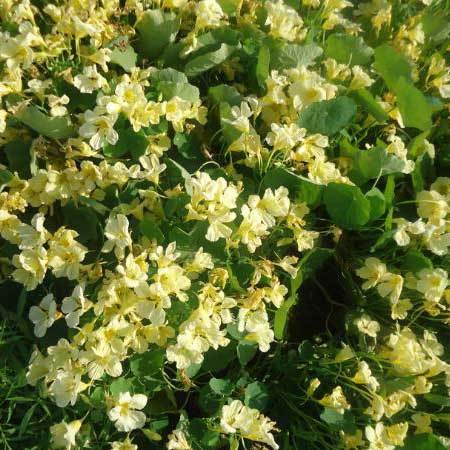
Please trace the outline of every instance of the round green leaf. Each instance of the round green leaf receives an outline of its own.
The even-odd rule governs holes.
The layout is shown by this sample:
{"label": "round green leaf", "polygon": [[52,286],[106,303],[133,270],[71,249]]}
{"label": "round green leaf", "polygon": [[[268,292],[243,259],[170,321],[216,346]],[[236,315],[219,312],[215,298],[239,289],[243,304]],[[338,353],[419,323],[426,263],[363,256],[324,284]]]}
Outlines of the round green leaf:
{"label": "round green leaf", "polygon": [[346,229],[353,229],[358,228],[364,225],[369,221],[370,215],[370,203],[358,187],[345,184],[334,183],[330,183],[325,190],[324,195],[324,200],[327,211],[334,223],[340,227]]}

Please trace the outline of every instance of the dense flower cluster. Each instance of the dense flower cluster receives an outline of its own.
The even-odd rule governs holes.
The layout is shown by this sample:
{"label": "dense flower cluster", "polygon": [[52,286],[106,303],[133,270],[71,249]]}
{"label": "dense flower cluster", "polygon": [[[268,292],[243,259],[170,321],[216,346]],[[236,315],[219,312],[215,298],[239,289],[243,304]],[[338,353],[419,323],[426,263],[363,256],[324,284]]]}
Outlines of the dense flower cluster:
{"label": "dense flower cluster", "polygon": [[[28,301],[16,309],[24,312],[35,339],[25,381],[58,406],[44,448],[138,450],[151,440],[157,449],[182,450],[237,448],[280,448],[393,450],[405,446],[435,450],[450,448],[449,422],[450,362],[449,352],[450,292],[447,269],[450,243],[449,112],[450,85],[449,6],[447,1],[373,0],[353,3],[346,0],[58,0],[53,3],[30,0],[6,0],[0,6],[0,228],[1,296],[11,297],[8,288]],[[324,327],[304,336],[302,318],[310,313],[301,301],[314,291]],[[291,343],[302,340],[297,352]]]}

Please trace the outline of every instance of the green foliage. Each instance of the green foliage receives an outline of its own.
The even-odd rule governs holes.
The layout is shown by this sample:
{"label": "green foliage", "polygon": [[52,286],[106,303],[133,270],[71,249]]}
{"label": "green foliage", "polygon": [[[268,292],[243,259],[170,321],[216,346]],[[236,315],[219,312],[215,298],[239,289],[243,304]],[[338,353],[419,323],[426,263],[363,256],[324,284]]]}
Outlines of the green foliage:
{"label": "green foliage", "polygon": [[136,66],[137,59],[137,55],[133,48],[128,44],[128,37],[124,36],[115,39],[109,44],[112,49],[111,55],[110,56],[111,62],[116,64],[123,68],[125,71],[130,72],[132,68]]}
{"label": "green foliage", "polygon": [[369,200],[370,204],[370,221],[373,221],[383,216],[386,210],[386,203],[384,195],[378,188],[374,187],[365,194],[365,197]]}
{"label": "green foliage", "polygon": [[121,158],[129,152],[132,154],[133,158],[137,160],[141,156],[145,153],[145,150],[148,144],[146,137],[143,133],[137,133],[130,129],[123,129],[119,131],[119,138],[116,144],[114,145],[107,144],[104,148],[103,151],[105,155],[111,158]]}
{"label": "green foliage", "polygon": [[306,44],[302,45],[296,44],[277,43],[271,52],[270,65],[271,69],[277,70],[303,66],[307,67],[314,63],[315,60],[322,55],[323,51],[321,47],[316,44]]}
{"label": "green foliage", "polygon": [[400,112],[405,121],[405,126],[417,128],[421,130],[426,130],[430,128],[432,124],[431,117],[431,107],[427,100],[421,91],[408,82],[405,78],[400,78],[396,85],[395,90]]}
{"label": "green foliage", "polygon": [[[230,450],[277,447],[281,450],[332,450],[353,446],[343,441],[362,438],[359,448],[370,447],[368,426],[380,430],[384,446],[398,450],[443,450],[450,420],[446,381],[448,358],[448,170],[450,166],[450,121],[448,103],[449,1],[390,1],[374,9],[356,2],[343,8],[297,0],[229,0],[201,1],[103,2],[84,16],[67,0],[49,7],[43,2],[32,0],[28,8],[6,5],[1,11],[4,42],[1,52],[0,167],[0,448],[35,450],[54,448],[54,424],[83,421],[73,443],[60,446],[98,450],[120,446],[155,449]],[[109,416],[122,393],[146,395],[145,425],[123,433]],[[117,144],[91,148],[89,132],[118,133]],[[233,403],[244,409],[228,419],[232,434],[223,427],[222,408]],[[79,392],[65,408],[54,407],[56,400],[79,382]],[[431,418],[433,433],[417,434],[421,415]],[[409,424],[403,446],[390,426]],[[275,436],[276,446],[258,434],[257,421]],[[82,91],[78,88],[88,66],[97,70]],[[68,308],[76,304],[79,325],[71,329]],[[88,109],[99,116],[82,133]],[[153,178],[143,156],[150,158],[160,179]],[[373,419],[378,400],[386,409],[381,418]],[[67,373],[75,376],[62,390],[58,384]],[[104,375],[94,380],[91,371],[104,364]],[[48,328],[41,338],[35,330],[44,324]],[[48,311],[42,299],[55,301]],[[58,116],[58,101],[67,108]]]}
{"label": "green foliage", "polygon": [[401,448],[405,450],[424,450],[422,449],[431,450],[444,450],[445,448],[436,437],[432,434],[425,433],[423,434],[418,434],[414,436],[411,436],[406,439],[405,444]]}
{"label": "green foliage", "polygon": [[232,55],[236,48],[232,46],[222,43],[219,49],[193,58],[185,65],[184,70],[187,76],[192,78],[197,76],[208,70],[209,70],[224,62]]}
{"label": "green foliage", "polygon": [[180,24],[179,18],[173,12],[164,12],[161,10],[147,10],[142,16],[136,26],[136,28],[139,34],[139,46],[144,56],[148,58],[153,59],[161,55],[165,47],[174,42],[176,36],[178,32]]}
{"label": "green foliage", "polygon": [[431,127],[431,107],[422,92],[413,85],[411,73],[411,66],[404,56],[400,54],[388,45],[382,45],[375,50],[375,68],[383,78],[388,87],[397,95],[397,99],[400,111],[406,126],[414,127],[421,130],[425,130]]}
{"label": "green foliage", "polygon": [[323,186],[312,181],[302,176],[296,174],[282,167],[276,167],[268,172],[266,174],[262,181],[262,189],[270,188],[275,189],[281,186],[284,186],[289,189],[291,195],[296,197],[300,201],[304,201],[309,206],[313,207],[320,203],[323,190]]}
{"label": "green foliage", "polygon": [[20,108],[15,114],[15,118],[32,129],[37,133],[52,139],[65,139],[75,135],[75,129],[68,116],[60,117],[52,117],[45,114],[39,110],[36,106],[31,105],[27,105]]}
{"label": "green foliage", "polygon": [[62,208],[65,223],[70,228],[78,232],[80,241],[84,243],[97,240],[98,236],[97,232],[99,223],[97,216],[90,207],[80,206],[77,207],[72,201]]}
{"label": "green foliage", "polygon": [[269,400],[269,394],[267,388],[263,383],[257,381],[252,383],[248,384],[245,390],[245,404],[251,408],[255,408],[262,411],[267,407]]}
{"label": "green foliage", "polygon": [[[9,166],[12,172],[18,172],[19,176],[24,177],[29,176],[31,172],[30,168],[31,164],[30,142],[19,140],[13,140],[8,142],[4,147]],[[7,177],[7,173],[5,176]]]}
{"label": "green foliage", "polygon": [[311,134],[318,133],[329,136],[332,136],[350,124],[356,112],[356,106],[354,102],[350,97],[341,96],[334,99],[317,102],[313,103],[306,108],[300,115],[298,123],[300,127],[306,128]]}
{"label": "green foliage", "polygon": [[365,43],[362,37],[354,36],[349,34],[333,33],[327,39],[325,47],[325,55],[328,57],[333,58],[338,62],[342,64],[357,65],[365,65],[370,63],[372,56],[374,52],[372,48],[368,47]]}
{"label": "green foliage", "polygon": [[146,237],[151,240],[155,239],[159,244],[163,243],[165,239],[164,235],[159,227],[154,221],[149,218],[145,218],[139,223],[139,228],[142,234]]}
{"label": "green foliage", "polygon": [[375,99],[369,90],[363,88],[356,90],[352,91],[348,94],[355,100],[355,102],[359,105],[370,114],[379,122],[382,123],[386,122],[389,118],[388,114],[384,110]]}
{"label": "green foliage", "polygon": [[364,195],[358,187],[344,184],[330,183],[326,188],[324,194],[324,202],[328,213],[333,222],[340,227],[347,229],[353,229],[361,227],[369,221],[371,210],[371,203]]}

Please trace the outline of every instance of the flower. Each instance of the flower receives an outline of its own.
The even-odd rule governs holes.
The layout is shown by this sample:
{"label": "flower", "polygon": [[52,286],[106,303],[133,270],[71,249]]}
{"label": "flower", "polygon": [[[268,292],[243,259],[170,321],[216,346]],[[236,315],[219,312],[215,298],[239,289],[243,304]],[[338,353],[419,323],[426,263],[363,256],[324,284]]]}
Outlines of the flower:
{"label": "flower", "polygon": [[36,248],[25,249],[18,255],[13,255],[12,262],[16,268],[12,274],[14,280],[24,285],[28,291],[35,289],[43,280],[47,269],[48,259],[47,251],[41,246],[34,247]]}
{"label": "flower", "polygon": [[121,392],[118,399],[114,401],[114,405],[108,413],[108,417],[113,421],[118,431],[127,432],[144,427],[146,419],[146,415],[141,411],[147,403],[147,397],[142,394],[138,394],[132,395],[128,392]]}
{"label": "flower", "polygon": [[324,396],[319,402],[322,405],[328,408],[335,409],[338,413],[343,414],[345,410],[350,409],[351,406],[346,399],[341,386],[338,386],[333,389],[332,393]]}
{"label": "flower", "polygon": [[448,284],[448,276],[446,271],[440,268],[432,269],[425,268],[421,270],[418,274],[419,278],[416,285],[416,289],[423,294],[425,299],[429,301],[437,303],[441,299]]}
{"label": "flower", "polygon": [[214,242],[222,238],[229,238],[233,230],[224,224],[231,222],[236,218],[236,214],[232,211],[236,206],[236,201],[240,191],[238,187],[233,184],[227,182],[224,178],[220,177],[214,181],[207,172],[198,172],[193,176],[189,177],[186,181],[186,192],[191,196],[191,201],[186,206],[188,213],[186,220],[208,220],[209,226],[206,235],[207,240]]}
{"label": "flower", "polygon": [[368,386],[370,390],[375,391],[379,388],[379,384],[376,378],[372,374],[371,370],[369,366],[365,361],[358,362],[358,370],[351,380],[357,384],[364,384]]}
{"label": "flower", "polygon": [[76,436],[82,424],[82,420],[75,420],[67,424],[65,421],[63,421],[50,427],[50,431],[52,440],[52,448],[59,449],[63,449],[70,450],[76,446]]}
{"label": "flower", "polygon": [[172,432],[168,437],[169,440],[166,446],[168,450],[191,450],[192,448],[188,442],[186,436],[186,435],[182,430],[178,429],[177,429],[172,431]]}
{"label": "flower", "polygon": [[421,218],[428,219],[433,225],[439,226],[443,221],[447,215],[449,211],[449,207],[447,202],[445,198],[439,192],[435,191],[422,191],[417,195],[416,200],[418,204],[417,212]]}
{"label": "flower", "polygon": [[88,249],[74,239],[79,236],[76,231],[67,229],[64,227],[60,227],[51,239],[49,243],[48,260],[48,265],[52,268],[53,274],[57,277],[66,277],[71,280],[74,280],[78,278],[81,264],[87,252]]}
{"label": "flower", "polygon": [[112,352],[109,347],[102,342],[95,346],[93,346],[88,350],[81,353],[79,358],[80,362],[87,366],[89,377],[94,380],[99,379],[106,373],[112,377],[119,377],[122,373],[122,366],[118,355]]}
{"label": "flower", "polygon": [[388,297],[391,303],[393,304],[397,303],[401,294],[403,287],[403,278],[401,275],[389,273],[386,273],[381,279],[377,287],[378,293],[383,297]]}
{"label": "flower", "polygon": [[57,406],[62,408],[67,406],[69,404],[73,405],[75,404],[79,393],[87,388],[88,384],[81,382],[81,374],[68,370],[63,371],[58,371],[53,382],[49,388],[49,392],[55,400]]}
{"label": "flower", "polygon": [[264,443],[277,450],[279,447],[275,441],[272,432],[275,427],[275,423],[271,421],[256,409],[250,408],[242,404],[241,400],[233,400],[230,404],[222,407],[220,423],[221,431],[227,434],[238,434],[244,438],[255,441]]}
{"label": "flower", "polygon": [[218,2],[214,0],[202,0],[197,2],[195,6],[196,20],[195,26],[196,30],[200,30],[206,28],[215,28],[221,25],[221,20],[224,16],[224,13]]}
{"label": "flower", "polygon": [[62,302],[61,310],[65,315],[65,319],[67,324],[70,328],[74,328],[78,326],[81,315],[83,314],[91,307],[92,303],[84,297],[84,289],[82,285],[77,285],[74,289],[70,297],[65,297]]}
{"label": "flower", "polygon": [[368,441],[369,441],[369,445],[368,450],[394,450],[396,446],[390,444],[385,433],[385,429],[383,423],[377,423],[375,427],[370,426],[366,426],[365,430],[365,434]]}
{"label": "flower", "polygon": [[66,95],[64,93],[64,95],[60,97],[53,95],[49,95],[48,97],[48,101],[50,108],[50,112],[51,116],[57,117],[66,115],[68,111],[66,107],[64,106],[66,105],[70,102],[70,98]]}
{"label": "flower", "polygon": [[94,111],[88,109],[84,114],[84,122],[79,129],[79,135],[84,138],[89,138],[89,142],[92,147],[97,150],[107,143],[114,145],[117,143],[119,136],[113,127],[118,117],[116,114],[109,114],[105,115],[101,109],[96,108]]}
{"label": "flower", "polygon": [[83,73],[75,76],[73,80],[73,84],[83,93],[91,93],[95,90],[101,89],[103,87],[107,85],[107,81],[102,75],[98,73],[96,65],[92,65],[84,67]]}
{"label": "flower", "polygon": [[0,134],[4,133],[4,132],[6,129],[6,123],[7,111],[3,109],[0,109]]}
{"label": "flower", "polygon": [[34,334],[38,337],[43,337],[46,333],[47,329],[51,327],[55,321],[56,317],[57,308],[56,303],[54,300],[54,296],[50,293],[44,297],[38,306],[31,306],[29,313],[29,318],[34,325]]}
{"label": "flower", "polygon": [[124,441],[120,442],[121,441],[116,441],[111,443],[111,449],[109,450],[138,450],[138,446],[132,443],[128,437]]}
{"label": "flower", "polygon": [[387,272],[386,265],[378,259],[373,257],[369,257],[364,261],[364,266],[356,270],[356,274],[361,278],[367,280],[362,284],[362,288],[365,290],[369,289],[377,285]]}
{"label": "flower", "polygon": [[104,233],[107,240],[103,246],[102,252],[111,252],[114,248],[114,252],[118,260],[124,259],[125,249],[132,246],[132,240],[129,231],[129,222],[126,216],[122,214],[118,214],[115,216],[110,216],[107,221]]}
{"label": "flower", "polygon": [[377,334],[380,330],[380,326],[378,322],[374,320],[371,319],[367,314],[363,314],[361,317],[357,318],[354,322],[360,332],[374,338],[376,338]]}
{"label": "flower", "polygon": [[270,26],[270,34],[275,37],[290,41],[295,41],[300,32],[300,30],[303,25],[303,21],[295,9],[285,4],[282,0],[278,0],[277,2],[272,1],[268,1],[264,4],[267,11],[267,18],[265,24]]}

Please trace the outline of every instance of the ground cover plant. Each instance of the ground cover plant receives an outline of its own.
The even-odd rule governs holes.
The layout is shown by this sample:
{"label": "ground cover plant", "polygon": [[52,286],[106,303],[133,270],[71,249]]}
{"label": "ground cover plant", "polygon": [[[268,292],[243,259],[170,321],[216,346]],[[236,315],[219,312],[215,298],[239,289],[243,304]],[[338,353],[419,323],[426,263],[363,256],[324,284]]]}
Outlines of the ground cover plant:
{"label": "ground cover plant", "polygon": [[62,0],[5,0],[0,3],[0,321],[0,444],[6,449],[210,450],[214,449],[349,450],[441,450],[450,448],[450,290],[448,282],[450,235],[450,2],[442,0]]}

